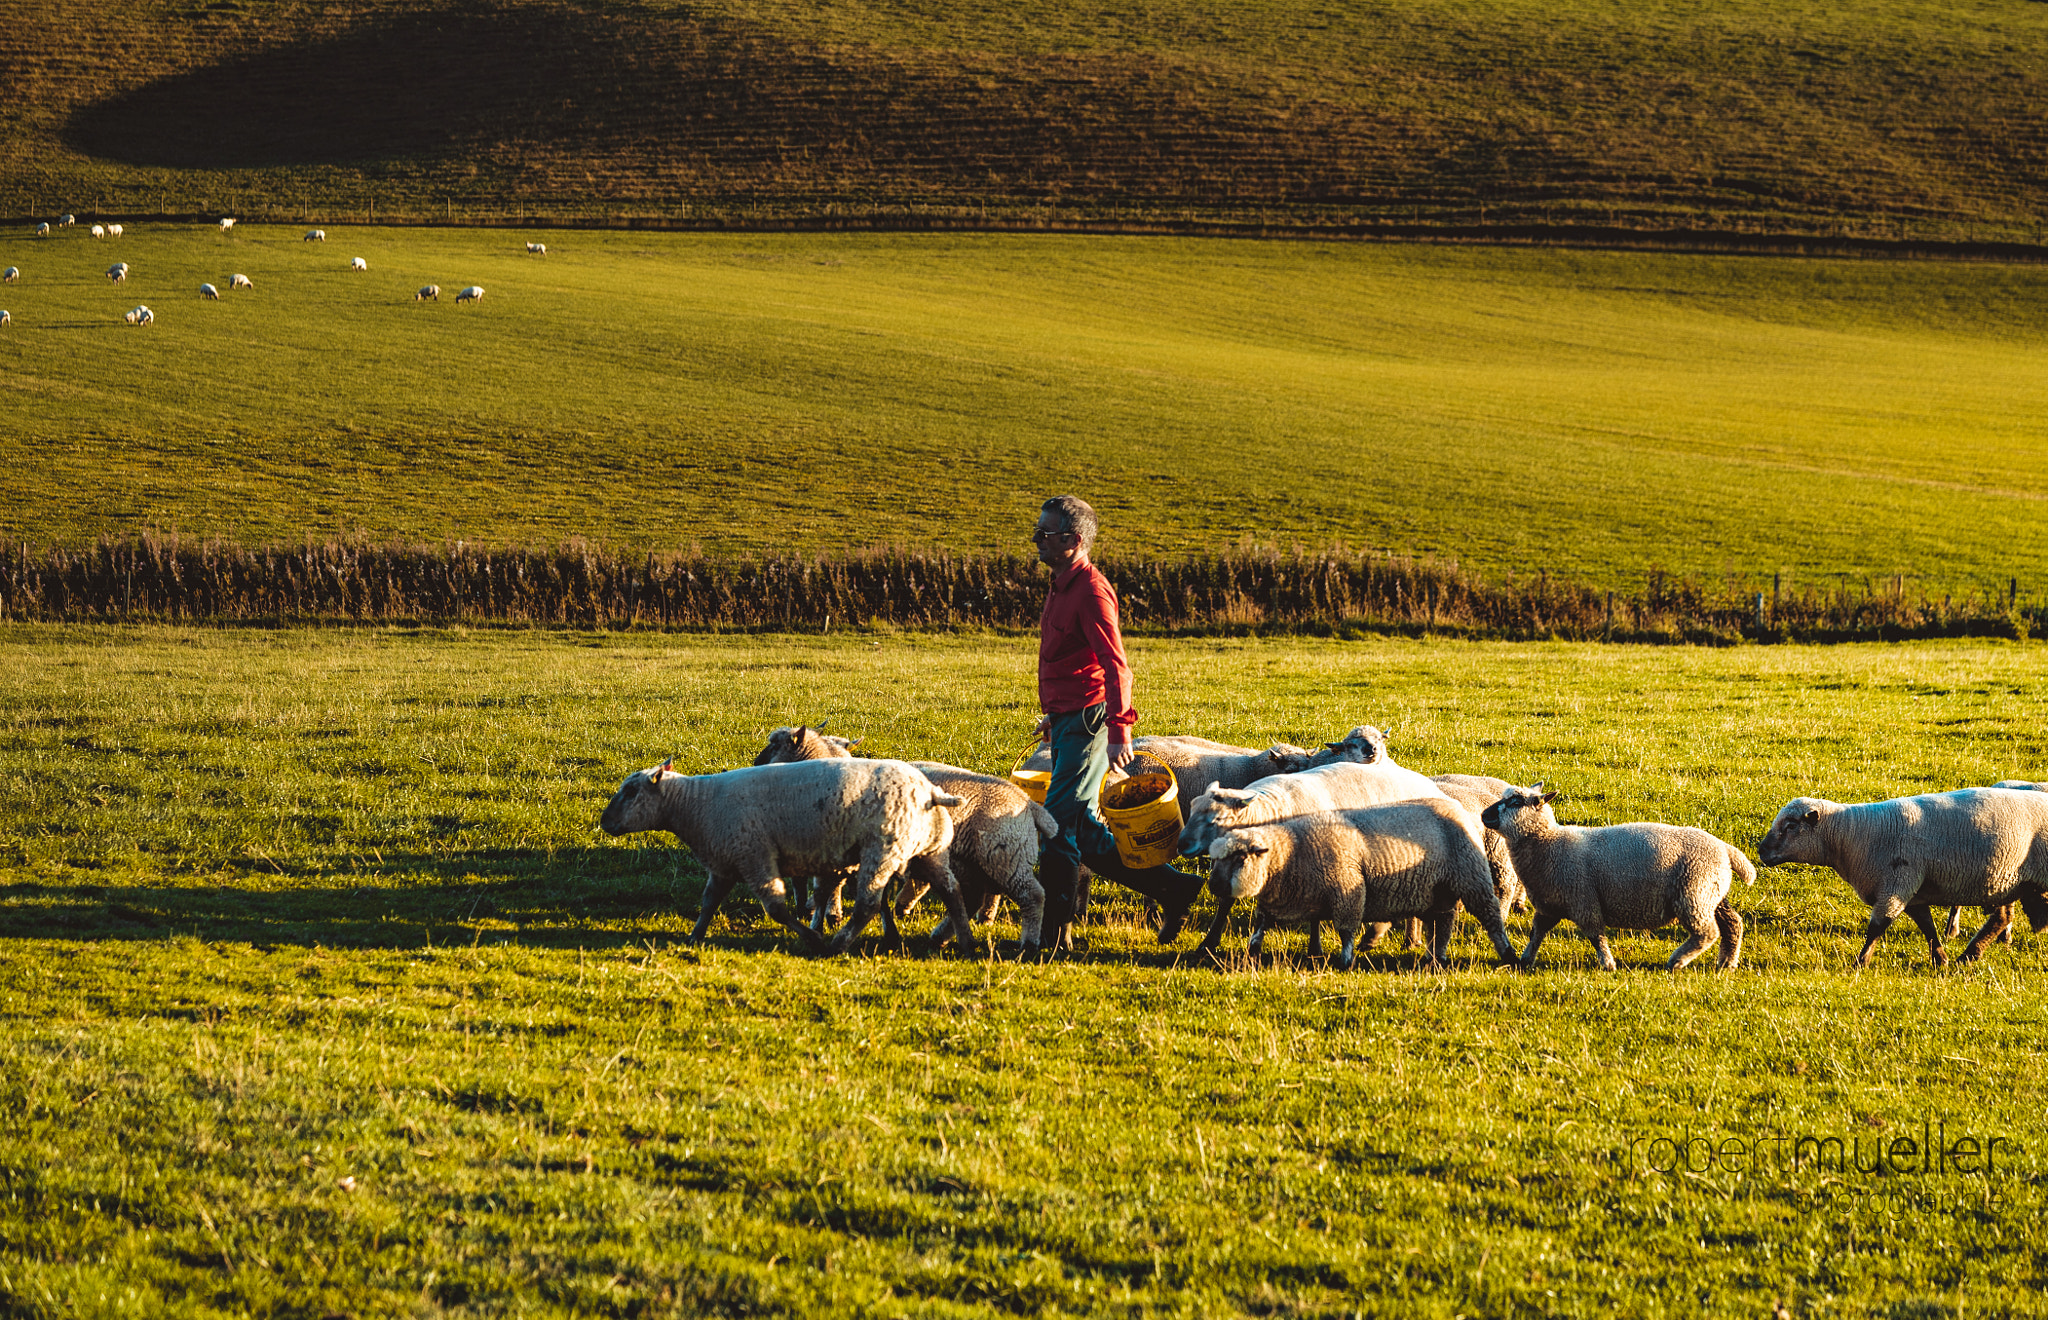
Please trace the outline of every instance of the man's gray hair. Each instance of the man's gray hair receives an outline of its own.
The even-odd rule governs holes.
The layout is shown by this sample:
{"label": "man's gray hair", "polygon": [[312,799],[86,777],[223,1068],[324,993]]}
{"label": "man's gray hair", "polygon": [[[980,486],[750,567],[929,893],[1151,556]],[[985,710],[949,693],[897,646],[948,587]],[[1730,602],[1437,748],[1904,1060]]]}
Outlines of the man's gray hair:
{"label": "man's gray hair", "polygon": [[1058,513],[1065,521],[1067,530],[1078,535],[1081,551],[1086,552],[1091,548],[1098,532],[1098,518],[1092,507],[1075,495],[1061,495],[1046,500],[1041,507],[1042,512],[1049,511]]}

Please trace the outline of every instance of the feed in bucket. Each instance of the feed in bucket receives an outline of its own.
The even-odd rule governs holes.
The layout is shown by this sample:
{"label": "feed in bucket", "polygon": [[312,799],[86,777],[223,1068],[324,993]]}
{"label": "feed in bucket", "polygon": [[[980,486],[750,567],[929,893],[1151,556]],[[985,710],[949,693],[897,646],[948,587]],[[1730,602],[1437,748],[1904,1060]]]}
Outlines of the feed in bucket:
{"label": "feed in bucket", "polygon": [[1157,771],[1139,772],[1103,789],[1099,800],[1102,815],[1115,837],[1120,860],[1132,869],[1145,869],[1168,863],[1177,852],[1182,823],[1177,784],[1170,767]]}

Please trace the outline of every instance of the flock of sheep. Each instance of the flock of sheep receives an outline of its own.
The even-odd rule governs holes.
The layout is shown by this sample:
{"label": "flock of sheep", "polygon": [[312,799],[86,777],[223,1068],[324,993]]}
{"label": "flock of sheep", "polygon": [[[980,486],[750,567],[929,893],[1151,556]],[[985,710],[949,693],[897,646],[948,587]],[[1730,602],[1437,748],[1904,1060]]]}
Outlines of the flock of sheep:
{"label": "flock of sheep", "polygon": [[[76,226],[76,217],[66,214],[54,221],[37,223],[34,232],[38,239],[49,239],[55,230]],[[92,239],[120,239],[125,231],[121,223],[91,225],[88,232]],[[124,313],[124,322],[133,325],[150,325],[155,320],[154,313],[145,305],[139,305]],[[110,283],[125,283],[131,267],[126,261],[117,261],[105,271]],[[454,299],[458,304],[479,302],[486,292],[481,286],[471,285],[461,290]],[[216,301],[221,299],[223,291],[213,282],[201,282],[198,291],[203,300]],[[254,289],[254,283],[246,274],[234,273],[228,279],[228,290]],[[439,286],[430,284],[418,289],[415,301],[439,301]],[[8,265],[0,282],[17,283],[21,278],[21,269]],[[307,230],[303,237],[304,242],[326,242],[324,229]],[[217,226],[224,235],[233,230],[237,222],[234,217],[222,217]],[[546,244],[528,241],[524,246],[531,255],[546,255]],[[358,256],[350,259],[351,271],[368,271],[366,258]],[[11,325],[11,312],[0,308],[0,326]]]}
{"label": "flock of sheep", "polygon": [[[1279,743],[1262,751],[1183,735],[1137,738],[1135,752],[1174,771],[1182,822],[1178,853],[1207,860],[1217,910],[1198,951],[1215,954],[1236,903],[1252,902],[1251,955],[1273,925],[1307,923],[1310,953],[1320,953],[1320,923],[1331,922],[1342,942],[1333,965],[1346,970],[1400,921],[1439,968],[1460,907],[1480,921],[1501,961],[1529,970],[1548,931],[1567,919],[1595,946],[1603,969],[1616,968],[1606,932],[1680,925],[1688,934],[1665,965],[1675,972],[1718,941],[1721,969],[1738,965],[1744,923],[1728,901],[1736,878],[1753,885],[1756,870],[1743,851],[1698,828],[1649,822],[1593,827],[1559,824],[1542,785],[1519,787],[1489,776],[1419,774],[1395,764],[1379,729],[1364,725],[1314,751]],[[599,822],[608,834],[668,830],[692,850],[709,874],[691,939],[702,940],[720,903],[740,882],[813,953],[843,953],[878,913],[892,942],[901,943],[895,923],[929,889],[938,892],[948,915],[931,937],[977,955],[969,914],[989,922],[1004,897],[1016,904],[1024,958],[1061,948],[1066,934],[1044,928],[1045,892],[1031,869],[1058,826],[1016,782],[939,763],[855,758],[854,742],[804,727],[775,729],[753,766],[704,775],[677,774],[668,762],[627,777]],[[2011,940],[2012,904],[2021,904],[2036,932],[2048,926],[2048,783],[2005,780],[1995,786],[1849,805],[1804,796],[1786,804],[1758,846],[1763,864],[1806,863],[1833,867],[1872,909],[1858,967],[1901,913],[1924,931],[1936,966],[1947,962],[1931,908],[1950,907],[1949,936],[1956,934],[1962,906],[1981,907],[1986,919],[1961,958],[1975,960],[1994,939]],[[1527,949],[1515,954],[1503,918],[1525,905],[1534,910]],[[855,891],[852,915],[827,938],[848,881]],[[904,882],[893,907],[884,898],[898,877]],[[1050,766],[1044,747],[1025,768]]]}

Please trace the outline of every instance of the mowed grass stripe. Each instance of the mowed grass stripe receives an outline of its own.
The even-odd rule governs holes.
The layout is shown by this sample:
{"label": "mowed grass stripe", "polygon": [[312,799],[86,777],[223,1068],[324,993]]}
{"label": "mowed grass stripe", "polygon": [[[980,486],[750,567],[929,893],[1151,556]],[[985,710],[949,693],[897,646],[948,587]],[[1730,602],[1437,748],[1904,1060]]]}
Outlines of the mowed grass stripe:
{"label": "mowed grass stripe", "polygon": [[[729,906],[702,951],[678,948],[702,874],[666,839],[605,840],[593,819],[619,776],[672,750],[691,771],[744,762],[771,725],[829,716],[883,752],[1001,768],[1029,725],[1029,637],[669,638],[589,635],[9,627],[0,638],[0,1298],[23,1315],[429,1309],[663,1315],[769,1311],[965,1314],[1218,1311],[1755,1315],[1780,1299],[1796,1314],[2039,1313],[2041,937],[2024,932],[1977,967],[1932,973],[1916,935],[1895,931],[1868,973],[1850,973],[1864,910],[1830,872],[1780,867],[1733,897],[1750,924],[1741,971],[1663,976],[1672,930],[1619,939],[1620,974],[1600,975],[1569,930],[1548,941],[1536,976],[1492,974],[1467,922],[1449,976],[1420,976],[1400,951],[1338,976],[1277,933],[1277,958],[1226,974],[1176,967],[1116,900],[1082,961],[1049,967],[891,956],[805,962],[745,903]],[[1137,640],[1144,728],[1302,742],[1366,718],[1389,727],[1405,764],[1551,780],[1573,822],[1658,818],[1701,825],[1745,845],[1794,792],[1873,797],[2041,771],[2048,700],[2035,646],[1971,644],[1728,649]],[[1999,1171],[1866,1173],[1724,1162],[1660,1176],[1649,1140],[1861,1142],[1921,1141],[1925,1125],[1954,1139],[2008,1138]]]}
{"label": "mowed grass stripe", "polygon": [[[1361,543],[1453,556],[1488,572],[1544,570],[1628,586],[1644,570],[1919,575],[1940,586],[2034,577],[2040,567],[2041,330],[2027,308],[2048,276],[2030,267],[1086,238],[721,237],[553,233],[547,258],[527,257],[519,232],[335,229],[323,245],[276,227],[219,232],[141,225],[117,245],[74,237],[7,245],[0,258],[24,268],[0,351],[15,376],[0,405],[16,451],[0,533],[20,540],[76,539],[150,522],[250,541],[321,531],[506,543],[584,535],[627,545],[832,549],[888,541],[1008,549],[1045,490],[1080,488],[1109,513],[1105,548],[1172,554],[1251,537]],[[195,290],[239,270],[258,286],[210,305]],[[451,292],[473,282],[490,290],[479,307],[453,307]],[[129,283],[111,287],[101,273],[117,253],[133,263]],[[160,314],[146,331],[118,323],[137,301]],[[445,290],[439,305],[411,301],[427,281]]]}

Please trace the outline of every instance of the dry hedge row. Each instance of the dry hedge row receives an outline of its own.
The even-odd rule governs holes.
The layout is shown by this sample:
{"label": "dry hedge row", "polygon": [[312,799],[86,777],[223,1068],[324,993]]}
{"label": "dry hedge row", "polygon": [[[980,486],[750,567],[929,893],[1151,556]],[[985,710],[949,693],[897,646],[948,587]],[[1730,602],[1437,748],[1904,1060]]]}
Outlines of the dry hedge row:
{"label": "dry hedge row", "polygon": [[[883,549],[831,557],[717,561],[695,552],[622,554],[579,541],[548,550],[328,542],[258,547],[145,535],[86,548],[0,546],[0,620],[78,622],[485,624],[621,629],[829,631],[834,628],[1034,627],[1044,598],[1045,571],[1032,559]],[[1120,594],[1127,629],[1174,632],[1430,633],[1512,639],[1558,638],[1725,643],[1741,639],[1818,641],[1945,636],[2048,636],[2048,609],[2020,603],[2017,590],[1937,598],[1908,590],[1902,577],[1858,585],[1708,584],[1652,571],[1634,594],[1606,592],[1546,575],[1491,583],[1450,564],[1377,553],[1239,550],[1188,560],[1109,560],[1103,566]]]}

